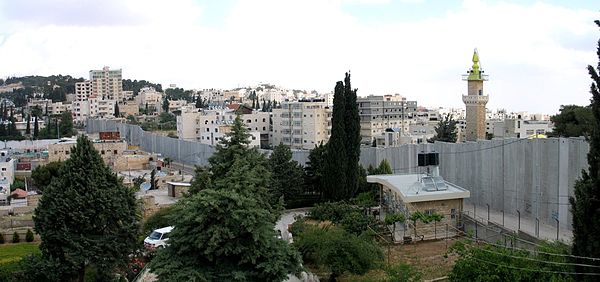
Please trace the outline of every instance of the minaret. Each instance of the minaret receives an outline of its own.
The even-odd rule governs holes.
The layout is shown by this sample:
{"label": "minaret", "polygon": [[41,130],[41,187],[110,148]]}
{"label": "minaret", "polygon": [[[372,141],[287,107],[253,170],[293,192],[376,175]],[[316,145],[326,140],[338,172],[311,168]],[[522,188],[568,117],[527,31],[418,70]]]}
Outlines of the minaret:
{"label": "minaret", "polygon": [[483,74],[483,70],[480,70],[478,53],[476,48],[472,58],[473,65],[466,75],[463,75],[463,80],[468,81],[468,95],[463,95],[462,99],[466,106],[466,124],[465,133],[466,141],[475,141],[486,138],[486,105],[489,99],[489,97],[483,93],[483,82],[488,80],[488,76]]}

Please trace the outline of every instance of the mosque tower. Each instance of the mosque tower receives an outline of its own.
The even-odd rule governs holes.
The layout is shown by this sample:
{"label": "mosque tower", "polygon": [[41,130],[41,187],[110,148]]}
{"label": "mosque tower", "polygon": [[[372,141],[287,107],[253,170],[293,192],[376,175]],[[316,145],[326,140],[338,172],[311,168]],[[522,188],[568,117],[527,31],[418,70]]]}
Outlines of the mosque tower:
{"label": "mosque tower", "polygon": [[463,80],[468,81],[468,94],[461,97],[466,106],[466,121],[465,136],[466,141],[475,141],[486,138],[486,105],[489,99],[489,97],[483,93],[483,82],[488,80],[488,75],[483,74],[484,72],[480,70],[479,61],[479,56],[477,50],[475,48],[472,59],[473,64],[467,75],[463,75]]}

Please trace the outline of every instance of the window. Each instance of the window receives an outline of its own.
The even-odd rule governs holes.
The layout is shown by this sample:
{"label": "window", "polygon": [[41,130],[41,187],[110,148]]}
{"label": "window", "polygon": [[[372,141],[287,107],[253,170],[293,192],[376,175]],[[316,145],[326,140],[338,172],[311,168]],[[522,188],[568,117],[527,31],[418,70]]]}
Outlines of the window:
{"label": "window", "polygon": [[104,155],[105,153],[105,151],[103,150],[101,150],[101,154]]}
{"label": "window", "polygon": [[113,150],[114,155],[115,154],[118,154],[117,150]]}
{"label": "window", "polygon": [[427,209],[429,210],[425,210],[425,214],[427,215],[431,215],[435,214],[435,209]]}
{"label": "window", "polygon": [[452,208],[454,209],[451,209],[451,219],[455,219],[456,217],[456,209]]}
{"label": "window", "polygon": [[4,167],[0,170],[5,171],[6,171],[6,168]]}

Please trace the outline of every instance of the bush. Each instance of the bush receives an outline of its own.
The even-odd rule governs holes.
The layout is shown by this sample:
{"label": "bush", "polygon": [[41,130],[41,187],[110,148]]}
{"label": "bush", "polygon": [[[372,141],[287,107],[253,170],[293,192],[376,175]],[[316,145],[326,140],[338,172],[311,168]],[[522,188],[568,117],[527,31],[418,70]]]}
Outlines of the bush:
{"label": "bush", "polygon": [[19,234],[15,231],[13,234],[12,241],[12,243],[18,243],[20,242],[20,238]]}
{"label": "bush", "polygon": [[26,235],[25,239],[27,243],[28,242],[33,242],[34,238],[34,235],[32,231],[30,230],[32,229],[28,229]]}
{"label": "bush", "polygon": [[315,207],[309,212],[308,217],[312,219],[324,221],[328,220],[336,223],[340,221],[350,212],[357,209],[354,208],[348,204],[344,202],[326,202],[328,203],[323,203],[315,205]]}
{"label": "bush", "polygon": [[146,236],[151,231],[155,229],[170,226],[172,225],[172,221],[170,217],[174,210],[174,206],[169,206],[160,209],[152,215],[145,220],[141,226],[142,228],[142,235]]}
{"label": "bush", "polygon": [[388,276],[390,282],[406,282],[421,281],[422,274],[419,270],[408,264],[402,263],[397,265],[396,265],[385,268],[385,271]]}
{"label": "bush", "polygon": [[0,244],[4,244],[5,242],[5,241],[4,237],[2,233],[0,233]]}

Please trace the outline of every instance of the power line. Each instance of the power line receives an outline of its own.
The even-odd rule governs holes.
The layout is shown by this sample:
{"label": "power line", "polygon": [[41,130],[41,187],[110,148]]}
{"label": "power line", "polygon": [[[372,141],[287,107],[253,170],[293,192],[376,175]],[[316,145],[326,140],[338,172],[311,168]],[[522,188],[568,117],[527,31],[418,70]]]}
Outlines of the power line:
{"label": "power line", "polygon": [[600,274],[600,273],[585,273],[575,272],[555,271],[539,269],[532,269],[516,267],[498,263],[492,262],[485,260],[472,257],[472,259],[489,264],[501,267],[504,267],[517,270],[530,271],[544,273],[562,274],[571,275],[582,275],[599,276]]}
{"label": "power line", "polygon": [[473,150],[462,151],[452,152],[438,152],[440,155],[445,154],[457,154],[466,153],[477,152],[491,149],[498,148],[515,143],[528,140],[530,139],[518,139],[508,142],[503,142],[502,144],[489,147],[481,148]]}

